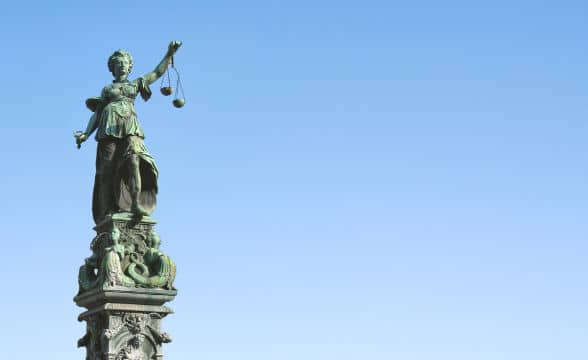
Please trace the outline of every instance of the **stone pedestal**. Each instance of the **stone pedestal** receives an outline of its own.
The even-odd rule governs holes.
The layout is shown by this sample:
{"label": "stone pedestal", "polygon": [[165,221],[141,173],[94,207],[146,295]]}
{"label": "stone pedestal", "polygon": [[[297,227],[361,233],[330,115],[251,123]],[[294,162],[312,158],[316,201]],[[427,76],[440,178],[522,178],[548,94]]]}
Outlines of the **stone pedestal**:
{"label": "stone pedestal", "polygon": [[110,288],[112,289],[92,291],[81,296],[75,298],[76,304],[89,309],[78,316],[78,320],[86,322],[86,335],[78,341],[78,347],[87,347],[87,360],[159,360],[163,358],[162,345],[171,341],[171,337],[161,330],[162,319],[173,311],[162,304],[171,300],[176,296],[176,291],[151,289]]}
{"label": "stone pedestal", "polygon": [[79,315],[78,321],[86,321],[86,333],[78,342],[78,347],[86,347],[87,353],[86,360],[159,360],[163,359],[162,344],[172,341],[170,336],[161,330],[162,319],[173,311],[163,304],[174,299],[177,293],[173,285],[175,274],[175,265],[171,259],[159,250],[160,239],[153,230],[155,222],[149,216],[137,219],[128,214],[115,214],[94,227],[97,233],[91,244],[92,256],[86,259],[80,270],[79,279],[80,290],[74,300],[77,305],[88,310]]}

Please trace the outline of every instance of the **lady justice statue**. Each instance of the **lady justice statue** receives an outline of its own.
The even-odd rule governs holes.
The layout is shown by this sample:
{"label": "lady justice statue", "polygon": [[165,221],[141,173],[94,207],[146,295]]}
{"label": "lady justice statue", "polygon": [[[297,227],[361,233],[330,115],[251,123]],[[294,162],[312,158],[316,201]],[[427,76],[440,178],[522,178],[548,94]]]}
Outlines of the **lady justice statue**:
{"label": "lady justice statue", "polygon": [[93,203],[92,208],[94,220],[97,224],[108,215],[120,212],[130,212],[139,217],[151,214],[156,203],[158,171],[153,158],[148,152],[143,142],[144,134],[139,124],[133,103],[138,93],[146,102],[152,94],[149,86],[163,75],[173,61],[173,57],[182,43],[172,40],[164,57],[154,70],[132,81],[127,80],[134,64],[132,57],[127,51],[117,50],[108,58],[108,67],[115,79],[103,88],[100,97],[87,98],[86,105],[93,113],[84,132],[79,131],[74,135],[78,148],[95,130],[97,143],[96,172],[93,193]]}

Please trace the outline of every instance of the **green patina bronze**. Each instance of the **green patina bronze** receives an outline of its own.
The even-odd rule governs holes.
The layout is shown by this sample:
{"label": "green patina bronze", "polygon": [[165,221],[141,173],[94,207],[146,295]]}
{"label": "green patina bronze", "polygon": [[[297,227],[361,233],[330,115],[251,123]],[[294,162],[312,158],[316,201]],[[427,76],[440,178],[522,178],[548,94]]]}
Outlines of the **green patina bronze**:
{"label": "green patina bronze", "polygon": [[153,229],[154,222],[149,218],[143,218],[137,223],[131,218],[122,214],[117,214],[104,222],[96,229],[98,233],[91,243],[92,256],[86,259],[79,272],[78,280],[81,294],[94,289],[105,289],[120,286],[146,288],[160,288],[174,291],[173,282],[175,278],[176,268],[174,261],[168,256],[159,250],[161,240],[159,236]]}
{"label": "green patina bronze", "polygon": [[93,195],[93,216],[96,223],[97,235],[92,242],[91,248],[93,255],[86,260],[79,273],[80,293],[99,287],[120,286],[173,289],[173,282],[175,275],[175,264],[170,258],[159,250],[160,238],[153,230],[154,221],[142,219],[148,217],[156,203],[158,169],[153,158],[148,152],[143,142],[144,137],[134,106],[134,100],[138,94],[145,100],[149,99],[152,93],[149,86],[165,73],[181,43],[172,40],[164,57],[154,70],[132,81],[127,80],[134,64],[131,55],[123,50],[117,50],[108,58],[108,67],[114,76],[114,81],[103,88],[101,96],[88,99],[85,103],[93,112],[85,131],[76,133],[75,137],[78,147],[95,131],[97,143],[96,172]]}
{"label": "green patina bronze", "polygon": [[[174,261],[160,250],[161,239],[154,229],[155,220],[150,217],[156,203],[158,171],[154,159],[148,152],[143,142],[144,134],[139,124],[134,105],[135,98],[139,95],[146,101],[152,94],[150,85],[163,75],[173,61],[173,57],[182,43],[172,40],[164,57],[154,70],[134,80],[127,80],[134,63],[131,55],[123,50],[117,50],[108,58],[108,67],[114,76],[114,81],[103,88],[100,96],[87,99],[85,104],[93,112],[85,131],[76,132],[75,138],[78,149],[94,131],[97,142],[96,171],[93,193],[92,209],[96,234],[90,245],[92,253],[80,268],[78,276],[79,291],[74,300],[78,305],[87,309],[78,319],[86,322],[86,333],[78,342],[78,347],[86,347],[86,360],[134,360],[163,359],[162,344],[171,342],[171,336],[161,331],[162,318],[173,312],[163,304],[175,298],[177,291],[174,287],[176,268]],[[184,100],[176,97],[173,106],[182,107]],[[168,95],[162,88],[162,94]]]}
{"label": "green patina bronze", "polygon": [[93,216],[96,223],[102,220],[105,216],[119,212],[130,212],[138,216],[150,215],[156,203],[158,171],[153,158],[148,152],[143,142],[144,134],[139,124],[134,105],[135,97],[139,95],[146,101],[152,96],[150,85],[165,73],[181,43],[172,40],[164,57],[154,70],[132,81],[128,80],[133,64],[132,56],[124,50],[117,50],[108,58],[108,67],[114,77],[114,81],[103,88],[100,97],[87,98],[86,105],[93,113],[84,132],[76,132],[75,137],[78,148],[95,130],[97,143],[96,172],[93,195]]}

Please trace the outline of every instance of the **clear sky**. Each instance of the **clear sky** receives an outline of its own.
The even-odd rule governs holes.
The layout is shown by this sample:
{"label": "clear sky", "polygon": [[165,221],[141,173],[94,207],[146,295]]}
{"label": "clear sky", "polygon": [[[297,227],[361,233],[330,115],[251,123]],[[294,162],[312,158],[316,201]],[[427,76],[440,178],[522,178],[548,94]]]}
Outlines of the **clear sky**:
{"label": "clear sky", "polygon": [[112,80],[105,61],[114,50],[122,48],[134,54],[134,77],[150,71],[162,57],[171,39],[185,42],[176,57],[188,104],[178,111],[155,87],[150,102],[136,101],[148,148],[160,168],[160,194],[154,215],[165,251],[176,260],[178,296],[163,327],[175,340],[164,348],[166,359],[230,360],[522,360],[585,359],[588,355],[587,223],[588,139],[587,1],[220,1],[20,1],[3,4],[0,19],[2,86],[0,214],[4,251],[1,298],[3,324],[0,331],[4,359],[84,359],[85,351],[74,347],[85,330],[72,299],[77,290],[77,270],[89,253],[93,222],[90,207],[95,151],[93,139],[76,150],[72,132],[84,128],[90,115],[83,102]]}

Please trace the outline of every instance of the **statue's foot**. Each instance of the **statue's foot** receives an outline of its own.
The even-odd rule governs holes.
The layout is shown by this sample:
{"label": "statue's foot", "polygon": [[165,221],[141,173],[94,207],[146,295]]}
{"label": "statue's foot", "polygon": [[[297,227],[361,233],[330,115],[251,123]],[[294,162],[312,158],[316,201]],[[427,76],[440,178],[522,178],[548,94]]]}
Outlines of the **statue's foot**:
{"label": "statue's foot", "polygon": [[130,210],[131,210],[132,213],[138,216],[148,216],[149,214],[147,210],[145,210],[142,206],[137,203],[133,203]]}

